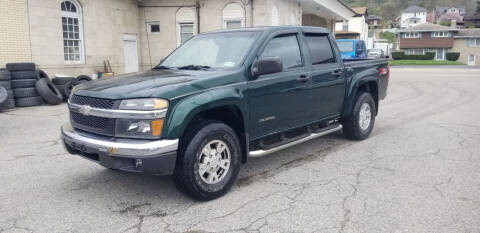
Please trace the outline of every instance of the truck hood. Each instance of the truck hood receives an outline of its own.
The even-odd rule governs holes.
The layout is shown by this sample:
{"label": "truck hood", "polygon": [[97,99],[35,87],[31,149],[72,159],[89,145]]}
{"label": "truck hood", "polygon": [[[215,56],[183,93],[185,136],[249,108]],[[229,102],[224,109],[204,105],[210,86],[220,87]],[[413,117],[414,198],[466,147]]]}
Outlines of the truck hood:
{"label": "truck hood", "polygon": [[196,92],[216,86],[222,86],[237,82],[235,73],[240,71],[191,71],[170,69],[172,70],[155,70],[137,73],[133,73],[117,76],[110,78],[105,78],[88,82],[75,87],[74,92],[77,95],[100,98],[111,99],[122,99],[145,98],[152,97],[170,99]]}

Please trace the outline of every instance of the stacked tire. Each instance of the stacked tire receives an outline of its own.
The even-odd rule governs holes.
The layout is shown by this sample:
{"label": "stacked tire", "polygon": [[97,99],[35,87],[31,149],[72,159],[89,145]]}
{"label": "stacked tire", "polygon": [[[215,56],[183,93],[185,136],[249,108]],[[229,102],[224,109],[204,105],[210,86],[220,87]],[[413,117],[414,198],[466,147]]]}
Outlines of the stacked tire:
{"label": "stacked tire", "polygon": [[52,81],[55,86],[62,94],[65,101],[69,99],[68,98],[74,86],[91,81],[91,77],[85,75],[81,75],[76,78],[72,77],[54,77]]}
{"label": "stacked tire", "polygon": [[43,105],[43,99],[37,91],[35,86],[37,82],[40,78],[40,72],[36,68],[35,63],[10,63],[6,65],[7,70],[10,71],[11,79],[11,85],[13,90],[13,94],[15,101],[15,105],[19,107],[25,107]]}
{"label": "stacked tire", "polygon": [[12,89],[11,88],[11,78],[10,73],[8,70],[4,69],[0,69],[0,111],[11,109],[15,107],[15,103]]}

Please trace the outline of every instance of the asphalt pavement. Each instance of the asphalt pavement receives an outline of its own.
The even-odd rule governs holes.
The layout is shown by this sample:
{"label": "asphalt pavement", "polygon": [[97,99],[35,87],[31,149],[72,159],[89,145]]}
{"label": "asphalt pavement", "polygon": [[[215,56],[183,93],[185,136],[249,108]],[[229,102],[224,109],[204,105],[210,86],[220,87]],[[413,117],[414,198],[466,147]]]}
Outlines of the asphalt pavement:
{"label": "asphalt pavement", "polygon": [[0,232],[244,232],[480,232],[480,77],[480,69],[434,68],[427,67],[417,68],[393,68],[387,99],[381,102],[373,133],[368,140],[357,142],[347,140],[339,133],[314,140],[262,158],[250,159],[248,164],[242,166],[238,182],[226,196],[209,202],[195,202],[178,192],[169,177],[158,177],[112,171],[77,156],[67,154],[62,147],[59,138],[59,126],[69,118],[66,105],[22,108],[0,114]]}

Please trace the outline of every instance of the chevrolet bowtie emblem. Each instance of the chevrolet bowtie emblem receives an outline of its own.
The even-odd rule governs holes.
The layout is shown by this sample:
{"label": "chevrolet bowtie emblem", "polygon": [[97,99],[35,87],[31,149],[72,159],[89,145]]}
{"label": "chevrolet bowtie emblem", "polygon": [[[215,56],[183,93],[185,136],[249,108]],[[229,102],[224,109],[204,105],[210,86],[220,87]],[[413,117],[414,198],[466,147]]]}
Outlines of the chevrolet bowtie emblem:
{"label": "chevrolet bowtie emblem", "polygon": [[83,105],[85,106],[81,106],[79,110],[80,113],[86,116],[90,115],[91,109],[92,108],[88,105]]}

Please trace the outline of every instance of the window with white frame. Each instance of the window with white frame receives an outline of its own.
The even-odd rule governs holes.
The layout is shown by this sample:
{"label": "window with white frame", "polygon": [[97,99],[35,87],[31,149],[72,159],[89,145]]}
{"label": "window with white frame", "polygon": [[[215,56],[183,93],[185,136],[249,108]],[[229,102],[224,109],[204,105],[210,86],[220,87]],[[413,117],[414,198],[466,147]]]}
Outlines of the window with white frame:
{"label": "window with white frame", "polygon": [[480,38],[470,38],[472,39],[467,39],[467,47],[480,47]]}
{"label": "window with white frame", "polygon": [[195,9],[190,7],[182,7],[177,11],[176,16],[177,39],[177,46],[179,46],[186,41],[195,34],[196,28],[196,16]]}
{"label": "window with white frame", "polygon": [[193,27],[194,27],[193,23],[180,23],[180,41],[182,44],[189,39],[194,35],[193,31]]}
{"label": "window with white frame", "polygon": [[408,32],[404,34],[404,38],[420,38],[420,34],[417,32]]}
{"label": "window with white frame", "polygon": [[449,37],[449,33],[447,32],[434,32],[433,35],[433,37]]}
{"label": "window with white frame", "polygon": [[83,46],[83,38],[82,17],[81,6],[75,1],[61,1],[62,23],[63,40],[64,56],[64,61],[68,63],[82,63],[84,55]]}
{"label": "window with white frame", "polygon": [[425,50],[423,49],[406,49],[405,52],[406,55],[423,55],[425,54]]}
{"label": "window with white frame", "polygon": [[153,34],[160,33],[160,23],[158,22],[150,22],[148,23],[147,24],[148,32]]}
{"label": "window with white frame", "polygon": [[240,28],[245,26],[245,12],[243,8],[240,4],[236,3],[228,3],[224,8],[222,12],[223,28],[225,29],[229,29]]}

